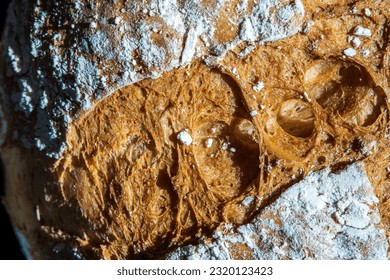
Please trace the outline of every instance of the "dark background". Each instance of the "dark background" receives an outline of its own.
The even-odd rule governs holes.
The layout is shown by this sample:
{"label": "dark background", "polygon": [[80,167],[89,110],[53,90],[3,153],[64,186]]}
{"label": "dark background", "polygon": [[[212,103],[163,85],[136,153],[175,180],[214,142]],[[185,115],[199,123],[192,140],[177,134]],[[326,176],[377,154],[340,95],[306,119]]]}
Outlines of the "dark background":
{"label": "dark background", "polygon": [[[0,256],[0,260],[10,260],[25,259],[21,251],[17,240],[14,233],[7,214],[2,204],[0,202],[0,233],[1,243]],[[3,34],[3,29],[6,17],[6,13],[8,5],[11,0],[0,0],[0,27],[1,37]],[[2,199],[4,192],[4,181],[3,170],[4,170],[2,162],[0,162],[0,195]]]}

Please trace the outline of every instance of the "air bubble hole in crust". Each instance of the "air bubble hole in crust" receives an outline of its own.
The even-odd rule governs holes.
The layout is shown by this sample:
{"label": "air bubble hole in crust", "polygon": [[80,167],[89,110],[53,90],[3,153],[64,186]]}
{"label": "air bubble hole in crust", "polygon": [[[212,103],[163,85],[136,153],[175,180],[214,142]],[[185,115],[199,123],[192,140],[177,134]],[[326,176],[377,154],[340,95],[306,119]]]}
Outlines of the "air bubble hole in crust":
{"label": "air bubble hole in crust", "polygon": [[269,119],[264,127],[264,132],[269,135],[274,137],[275,133],[274,121],[270,119],[270,121]]}
{"label": "air bubble hole in crust", "polygon": [[277,115],[277,121],[279,125],[284,131],[293,136],[302,138],[306,138],[311,136],[315,128],[315,117],[313,111],[309,105],[305,102],[299,99],[291,99],[282,103],[282,104]]}
{"label": "air bubble hole in crust", "polygon": [[304,80],[306,92],[325,110],[335,115],[339,115],[348,122],[354,125],[366,127],[373,124],[378,118],[382,112],[381,108],[385,105],[385,95],[383,89],[376,86],[372,78],[366,69],[362,66],[356,64],[339,61],[319,61],[306,71]]}
{"label": "air bubble hole in crust", "polygon": [[250,149],[254,149],[258,148],[258,142],[257,138],[256,129],[253,123],[246,119],[240,118],[238,118],[233,122],[232,127],[232,133],[239,144],[245,147]]}
{"label": "air bubble hole in crust", "polygon": [[326,163],[326,157],[324,156],[319,156],[317,159],[317,163],[321,165],[325,163]]}

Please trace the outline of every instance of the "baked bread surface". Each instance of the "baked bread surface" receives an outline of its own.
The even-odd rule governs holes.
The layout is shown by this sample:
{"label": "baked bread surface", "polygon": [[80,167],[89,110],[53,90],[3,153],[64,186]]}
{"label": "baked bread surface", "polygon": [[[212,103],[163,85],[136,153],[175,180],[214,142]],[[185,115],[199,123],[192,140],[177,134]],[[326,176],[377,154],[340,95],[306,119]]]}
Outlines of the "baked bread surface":
{"label": "baked bread surface", "polygon": [[[65,1],[61,4],[14,1],[8,18],[25,16],[26,20],[15,26],[9,24],[2,46],[2,137],[1,156],[6,168],[6,205],[16,229],[29,243],[28,253],[34,258],[188,258],[199,253],[185,248],[201,243],[212,248],[220,233],[228,237],[247,225],[282,216],[278,207],[291,189],[304,182],[313,173],[331,177],[357,166],[356,176],[362,180],[366,197],[355,194],[356,202],[368,205],[350,209],[366,209],[373,243],[363,242],[361,252],[354,254],[320,254],[317,243],[299,243],[305,253],[291,254],[288,246],[280,246],[285,254],[256,254],[246,242],[239,242],[225,255],[204,255],[208,258],[385,258],[390,232],[389,127],[388,105],[389,83],[389,2],[382,1],[270,1],[267,5],[250,1],[245,5],[238,1],[162,1],[141,2]],[[351,235],[341,244],[347,244],[356,237]],[[322,228],[324,236],[333,230]]]}

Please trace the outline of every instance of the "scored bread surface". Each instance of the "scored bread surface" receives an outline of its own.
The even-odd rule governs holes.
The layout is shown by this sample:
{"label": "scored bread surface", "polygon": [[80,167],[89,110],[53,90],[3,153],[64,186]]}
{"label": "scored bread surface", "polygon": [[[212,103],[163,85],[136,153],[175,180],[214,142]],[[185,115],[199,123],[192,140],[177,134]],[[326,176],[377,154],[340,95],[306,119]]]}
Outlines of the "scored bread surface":
{"label": "scored bread surface", "polygon": [[[28,253],[34,258],[97,258],[110,259],[143,258],[309,258],[317,259],[386,258],[390,233],[390,170],[388,97],[389,93],[389,1],[269,1],[265,4],[258,1],[172,1],[141,2],[64,1],[63,5],[14,1],[9,13],[9,21],[25,12],[27,19],[15,27],[8,25],[2,47],[1,103],[2,137],[1,156],[5,166],[6,186],[5,203],[16,229],[29,243]],[[303,222],[317,226],[312,234],[323,234],[325,239],[340,231],[324,252],[320,246],[321,240],[305,240],[306,227],[290,221],[301,221],[298,207],[308,207],[313,200],[320,205],[321,192],[328,193],[327,206],[315,211],[305,208]],[[317,184],[317,195],[307,198],[300,197],[313,187]],[[311,215],[329,221],[329,227],[310,219]],[[217,247],[224,252],[217,255],[203,253]],[[266,239],[264,234],[271,236],[277,232],[278,241]],[[254,236],[255,246],[249,245],[247,236]],[[290,242],[294,234],[302,239],[298,243]],[[309,182],[314,175],[321,179],[315,184]],[[345,188],[353,188],[349,195]]]}

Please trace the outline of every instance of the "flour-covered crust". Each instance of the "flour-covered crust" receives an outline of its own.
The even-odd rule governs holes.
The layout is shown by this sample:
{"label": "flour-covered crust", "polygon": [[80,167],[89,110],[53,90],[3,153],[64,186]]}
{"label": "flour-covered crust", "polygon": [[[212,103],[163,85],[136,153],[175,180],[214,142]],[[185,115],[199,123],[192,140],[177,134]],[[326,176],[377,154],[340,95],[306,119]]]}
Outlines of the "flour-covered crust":
{"label": "flour-covered crust", "polygon": [[0,78],[0,152],[5,167],[6,187],[5,203],[27,256],[34,258],[134,259],[141,258],[383,259],[387,257],[390,228],[390,201],[389,62],[390,52],[388,23],[390,19],[389,1],[255,1],[217,0],[83,1],[79,0],[49,1],[14,0],[11,5],[1,47]]}

